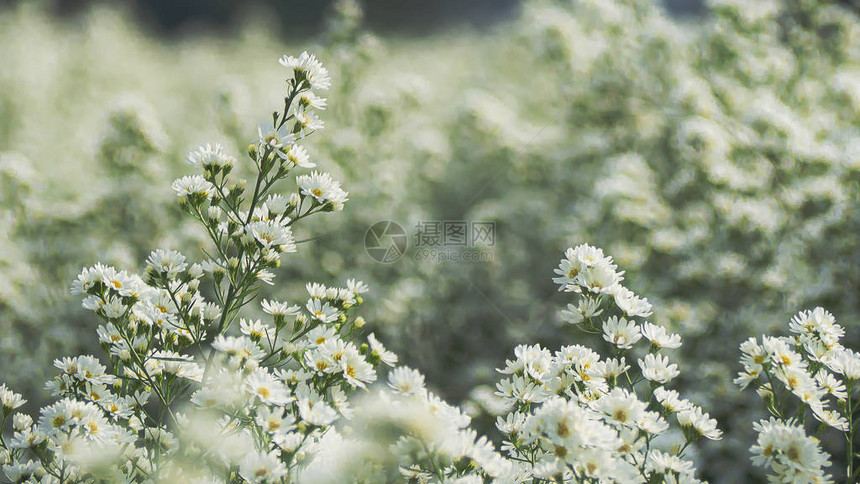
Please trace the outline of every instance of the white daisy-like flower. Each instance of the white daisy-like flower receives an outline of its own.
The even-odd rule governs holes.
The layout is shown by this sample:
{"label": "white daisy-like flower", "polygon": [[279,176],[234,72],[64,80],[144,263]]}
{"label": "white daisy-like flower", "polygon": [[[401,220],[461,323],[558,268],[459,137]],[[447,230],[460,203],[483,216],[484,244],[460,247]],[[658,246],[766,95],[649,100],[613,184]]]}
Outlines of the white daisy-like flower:
{"label": "white daisy-like flower", "polygon": [[418,371],[408,367],[400,366],[390,372],[388,376],[388,385],[396,392],[406,395],[423,393],[425,383],[424,376]]}
{"label": "white daisy-like flower", "polygon": [[616,290],[619,283],[623,280],[622,276],[623,272],[616,272],[616,266],[603,262],[599,262],[595,265],[590,267],[585,267],[576,278],[576,282],[582,287],[588,289],[591,293],[608,294],[613,294]]}
{"label": "white daisy-like flower", "polygon": [[681,347],[681,336],[677,334],[670,334],[664,327],[653,324],[649,322],[643,322],[641,332],[651,343],[651,344],[659,348],[670,349],[675,349]]}
{"label": "white daisy-like flower", "polygon": [[339,317],[339,313],[338,309],[333,307],[326,302],[323,302],[319,299],[310,299],[305,307],[311,314],[313,318],[324,323],[329,323],[334,321]]}
{"label": "white daisy-like flower", "polygon": [[257,280],[258,280],[269,285],[274,285],[274,280],[275,274],[267,270],[259,270],[256,275]]}
{"label": "white daisy-like flower", "polygon": [[648,461],[645,465],[652,471],[663,474],[671,473],[675,473],[686,476],[692,476],[695,470],[694,464],[675,455],[667,453],[654,449],[648,455]]}
{"label": "white daisy-like flower", "polygon": [[289,205],[289,198],[279,194],[270,194],[264,202],[266,207],[271,214],[276,215],[280,215],[286,212],[287,208]]}
{"label": "white daisy-like flower", "polygon": [[366,384],[375,381],[377,377],[372,365],[366,361],[366,360],[350,342],[339,362],[345,379],[352,387],[366,388]]}
{"label": "white daisy-like flower", "polygon": [[205,179],[200,175],[192,175],[182,177],[174,181],[171,188],[176,192],[178,197],[184,197],[194,195],[201,195],[210,198],[213,194],[215,190],[214,185]]}
{"label": "white daisy-like flower", "polygon": [[282,407],[277,407],[259,406],[256,411],[255,422],[263,429],[271,435],[287,433],[295,428],[294,420],[288,412],[285,416],[285,409]]}
{"label": "white daisy-like flower", "polygon": [[22,397],[22,395],[14,392],[7,388],[5,384],[0,384],[0,405],[1,403],[5,413],[21,406],[28,401]]}
{"label": "white daisy-like flower", "polygon": [[289,394],[288,390],[284,384],[270,373],[264,368],[257,368],[246,380],[244,386],[245,391],[250,395],[264,404],[282,406],[294,400]]}
{"label": "white daisy-like flower", "polygon": [[186,162],[190,165],[195,167],[200,166],[204,168],[215,167],[232,166],[235,162],[235,158],[225,153],[223,148],[220,144],[216,143],[214,145],[206,144],[208,145],[198,147],[197,149],[189,153]]}
{"label": "white daisy-like flower", "polygon": [[849,429],[849,423],[838,411],[825,409],[821,407],[816,409],[813,409],[815,417],[821,422],[833,428],[846,433]]}
{"label": "white daisy-like flower", "polygon": [[609,422],[630,426],[635,425],[647,408],[647,405],[639,400],[635,395],[622,388],[616,387],[610,392],[594,402],[593,401],[590,405],[594,410],[606,416]]}
{"label": "white daisy-like flower", "polygon": [[613,293],[613,297],[616,304],[628,317],[648,317],[653,313],[651,305],[646,298],[641,298],[637,296],[630,290],[618,284]]}
{"label": "white daisy-like flower", "polygon": [[292,164],[292,166],[296,166],[304,168],[312,168],[317,167],[315,163],[309,161],[309,156],[307,150],[303,147],[297,144],[292,144],[287,148],[284,159]]}
{"label": "white daisy-like flower", "polygon": [[[313,131],[320,130],[325,128],[325,123],[317,115],[313,110],[301,109],[297,109],[294,113],[296,123],[303,131],[306,130]],[[301,136],[304,136],[303,132]]]}
{"label": "white daisy-like flower", "polygon": [[392,367],[397,363],[398,359],[396,354],[387,350],[382,343],[378,341],[374,334],[370,333],[368,336],[368,341],[370,346],[371,354],[377,357],[383,363]]}
{"label": "white daisy-like flower", "polygon": [[612,358],[598,363],[596,367],[597,373],[603,378],[607,379],[616,378],[626,372],[630,367],[626,362],[625,358],[621,357],[620,359]]}
{"label": "white daisy-like flower", "polygon": [[837,398],[837,400],[845,400],[847,397],[847,392],[844,383],[842,382],[832,374],[821,368],[815,375],[815,381],[823,390]]}
{"label": "white daisy-like flower", "polygon": [[675,413],[692,408],[692,404],[685,399],[682,399],[677,391],[673,390],[668,390],[661,386],[654,390],[654,397],[667,412]]}
{"label": "white daisy-like flower", "polygon": [[642,371],[642,375],[650,381],[660,384],[664,384],[673,379],[680,374],[677,364],[670,364],[668,357],[657,354],[647,354],[644,359],[640,359],[638,363]]}
{"label": "white daisy-like flower", "polygon": [[327,106],[327,99],[316,95],[313,91],[307,90],[300,93],[298,97],[299,103],[307,108],[308,107],[315,109],[324,110]]}
{"label": "white daisy-like flower", "polygon": [[297,316],[300,312],[300,307],[297,305],[289,305],[288,303],[264,299],[260,302],[264,312],[274,316],[280,316],[284,317],[289,316]]}
{"label": "white daisy-like flower", "polygon": [[590,318],[600,315],[603,311],[600,307],[600,300],[585,296],[580,298],[577,305],[569,304],[567,306],[567,310],[561,310],[561,316],[562,320],[570,324],[578,324]]}
{"label": "white daisy-like flower", "polygon": [[251,234],[264,248],[276,247],[283,252],[294,252],[297,250],[291,229],[276,223],[261,221],[249,223],[246,228],[247,232]]}
{"label": "white daisy-like flower", "polygon": [[265,354],[254,341],[249,338],[244,336],[240,337],[217,335],[212,344],[213,349],[231,356],[235,356],[252,360],[259,361]]}
{"label": "white daisy-like flower", "polygon": [[638,325],[633,320],[629,321],[624,318],[619,318],[612,316],[603,324],[603,338],[607,341],[615,345],[621,349],[630,349],[634,344],[640,340],[642,336]]}
{"label": "white daisy-like flower", "polygon": [[278,482],[281,478],[287,474],[287,468],[281,461],[277,452],[274,451],[267,453],[252,451],[246,454],[239,467],[239,475],[247,482],[252,484]]}
{"label": "white daisy-like flower", "polygon": [[328,425],[334,421],[337,417],[337,412],[330,406],[325,401],[324,397],[320,395],[306,385],[301,384],[297,386],[295,394],[300,417],[306,423],[317,426],[323,426]]}
{"label": "white daisy-like flower", "polygon": [[316,57],[316,56],[305,51],[296,57],[285,55],[279,60],[280,64],[293,70],[294,74],[298,80],[306,80],[311,89],[328,90],[331,85],[331,80],[328,71]]}
{"label": "white daisy-like flower", "polygon": [[150,254],[146,261],[147,265],[156,273],[165,275],[169,279],[175,279],[178,274],[184,271],[187,267],[185,256],[177,251],[157,249]]}
{"label": "white daisy-like flower", "polygon": [[692,430],[695,434],[706,437],[711,440],[720,440],[722,437],[722,432],[717,427],[717,423],[715,419],[711,419],[709,415],[696,406],[691,404],[690,408],[682,410],[676,414],[679,424],[684,428]]}
{"label": "white daisy-like flower", "polygon": [[296,137],[293,133],[289,132],[285,126],[276,127],[273,123],[269,122],[258,126],[258,138],[257,142],[261,150],[269,149],[285,159],[286,155],[280,149],[290,145],[295,141]]}
{"label": "white daisy-like flower", "polygon": [[836,321],[833,315],[820,306],[810,311],[802,311],[793,317],[789,323],[789,330],[800,335],[802,339],[816,338],[821,340],[827,347],[831,348],[838,344],[839,339],[844,336],[845,331]]}
{"label": "white daisy-like flower", "polygon": [[357,281],[354,279],[347,279],[346,283],[348,288],[353,294],[357,295],[365,293],[369,291],[369,287],[362,281]]}

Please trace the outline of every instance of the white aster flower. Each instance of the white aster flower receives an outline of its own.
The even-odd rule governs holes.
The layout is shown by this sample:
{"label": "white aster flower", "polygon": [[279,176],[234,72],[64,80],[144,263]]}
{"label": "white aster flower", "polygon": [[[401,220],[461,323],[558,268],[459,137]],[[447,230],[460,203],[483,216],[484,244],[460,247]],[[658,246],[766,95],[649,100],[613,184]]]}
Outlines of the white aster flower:
{"label": "white aster flower", "polygon": [[215,193],[214,185],[205,179],[200,175],[191,175],[182,177],[174,181],[172,187],[179,197],[184,197],[194,195],[200,195],[209,198]]}
{"label": "white aster flower", "polygon": [[681,337],[677,334],[670,334],[664,327],[653,324],[649,322],[644,322],[642,325],[642,335],[646,337],[651,343],[655,347],[667,349],[675,349],[681,347]]}
{"label": "white aster flower", "polygon": [[682,410],[676,414],[679,423],[683,428],[691,430],[694,434],[705,437],[711,440],[720,440],[722,437],[722,432],[717,427],[717,423],[715,419],[711,419],[709,415],[705,413],[698,407],[691,405],[688,409]]}
{"label": "white aster flower", "polygon": [[630,349],[634,344],[640,340],[642,336],[639,328],[634,321],[628,321],[624,318],[619,318],[612,316],[603,324],[603,338],[607,341],[615,345],[621,349]]}
{"label": "white aster flower", "polygon": [[287,474],[287,468],[281,461],[277,452],[274,451],[266,453],[251,451],[244,458],[240,464],[239,469],[239,474],[246,482],[254,484],[279,482],[280,479]]}
{"label": "white aster flower", "polygon": [[638,363],[642,371],[642,375],[650,381],[660,384],[664,384],[673,379],[680,374],[677,364],[670,364],[668,357],[657,354],[647,354],[644,359],[640,359]]}
{"label": "white aster flower", "polygon": [[651,305],[646,298],[641,298],[637,296],[630,290],[620,285],[617,285],[613,294],[613,297],[616,304],[628,317],[649,317],[652,313],[652,309]]}
{"label": "white aster flower", "polygon": [[398,393],[406,395],[417,394],[422,394],[424,391],[424,376],[416,370],[403,366],[399,366],[390,372],[388,376],[388,386]]}
{"label": "white aster flower", "polygon": [[217,143],[213,145],[208,144],[200,147],[189,153],[186,162],[190,165],[195,167],[200,166],[204,168],[215,167],[232,166],[235,162],[235,158],[226,154],[220,144]]}
{"label": "white aster flower", "polygon": [[298,57],[284,55],[279,61],[281,65],[292,69],[297,81],[306,80],[311,89],[327,90],[331,85],[331,80],[328,71],[316,57],[314,54],[310,54],[305,51],[301,53]]}

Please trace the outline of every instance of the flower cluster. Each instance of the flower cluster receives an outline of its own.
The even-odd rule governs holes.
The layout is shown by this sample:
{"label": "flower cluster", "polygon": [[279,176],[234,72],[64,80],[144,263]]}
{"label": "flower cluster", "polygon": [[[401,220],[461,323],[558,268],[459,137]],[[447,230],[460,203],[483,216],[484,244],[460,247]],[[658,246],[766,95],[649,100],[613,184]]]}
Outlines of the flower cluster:
{"label": "flower cluster", "polygon": [[283,112],[273,116],[278,131],[293,122],[286,135],[263,137],[247,150],[257,173],[252,195],[245,195],[245,181],[230,176],[237,161],[218,144],[202,146],[188,155],[188,162],[204,174],[184,176],[173,183],[181,205],[207,230],[211,257],[193,264],[179,251],[158,249],[150,253],[143,276],[100,264],[82,270],[70,292],[83,297],[82,305],[102,319],[96,331],[105,359],[87,355],[55,360],[59,374],[46,384],[56,402],[41,408],[37,418],[14,413],[11,439],[2,437],[7,418],[25,402],[20,395],[0,386],[3,409],[0,432],[3,472],[13,482],[90,482],[94,480],[133,482],[278,482],[287,479],[339,416],[351,416],[348,394],[375,381],[379,364],[394,365],[398,359],[371,334],[361,341],[365,320],[352,314],[369,288],[360,281],[348,280],[345,287],[327,287],[319,283],[307,284],[308,299],[304,308],[274,300],[261,301],[268,320],[238,318],[239,311],[253,300],[261,282],[271,283],[282,254],[297,251],[291,225],[315,213],[341,209],[348,196],[327,173],[296,178],[301,191],[285,196],[270,191],[295,168],[312,168],[305,150],[295,143],[322,124],[301,121],[315,115],[308,107],[325,108],[325,101],[310,90],[328,88],[327,70],[311,55],[282,61],[292,68]]}
{"label": "flower cluster", "polygon": [[[567,251],[558,268],[554,280],[562,290],[579,294],[579,303],[569,305],[563,316],[566,321],[579,325],[584,331],[602,335],[613,357],[603,359],[598,352],[581,345],[564,346],[554,352],[537,345],[520,345],[514,351],[515,358],[498,371],[507,376],[498,383],[496,395],[513,410],[496,422],[505,437],[504,450],[511,460],[525,466],[528,475],[543,482],[655,482],[696,482],[693,462],[684,458],[685,448],[700,437],[717,440],[723,435],[712,418],[666,385],[680,374],[678,368],[662,351],[681,346],[680,336],[669,333],[664,327],[642,320],[652,313],[649,303],[621,285],[623,274],[602,250],[588,245],[581,245]],[[673,445],[670,419],[673,415],[677,423],[675,440]],[[640,371],[631,368],[627,358],[635,358]],[[650,342],[644,355],[638,341]]]}
{"label": "flower cluster", "polygon": [[758,465],[769,465],[779,479],[803,479],[813,482],[823,482],[830,478],[823,473],[821,467],[830,465],[829,456],[820,450],[816,441],[806,436],[804,429],[810,414],[817,421],[844,434],[847,442],[847,464],[846,475],[849,481],[855,479],[853,445],[857,401],[856,382],[860,376],[860,355],[839,342],[846,332],[825,309],[818,307],[812,310],[798,312],[787,325],[792,336],[775,337],[763,335],[760,341],[752,337],[740,345],[742,370],[735,381],[742,389],[752,385],[765,402],[772,419],[755,425],[755,430],[759,433],[758,444],[751,449],[757,456],[752,459]]}

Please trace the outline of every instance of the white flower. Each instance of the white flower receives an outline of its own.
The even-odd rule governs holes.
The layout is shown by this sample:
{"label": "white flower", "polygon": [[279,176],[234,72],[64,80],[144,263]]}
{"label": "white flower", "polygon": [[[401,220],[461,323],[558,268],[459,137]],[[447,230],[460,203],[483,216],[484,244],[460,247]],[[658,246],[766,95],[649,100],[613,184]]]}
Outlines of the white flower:
{"label": "white flower", "polygon": [[770,466],[776,475],[775,482],[833,482],[821,469],[830,465],[829,456],[820,449],[817,439],[806,436],[802,426],[797,424],[792,420],[785,422],[779,421],[772,417],[769,421],[763,420],[752,425],[758,434],[757,442],[749,449],[754,455],[751,459],[756,466]]}
{"label": "white flower", "polygon": [[284,434],[290,431],[294,428],[294,419],[289,413],[285,415],[285,409],[282,407],[274,407],[260,406],[257,410],[255,421],[261,428],[271,434]]}
{"label": "white flower", "polygon": [[270,483],[279,482],[280,479],[287,474],[287,468],[281,461],[276,451],[266,453],[251,451],[243,459],[239,467],[239,475],[249,483]]}
{"label": "white flower", "polygon": [[296,181],[302,195],[312,197],[321,204],[329,202],[346,202],[348,194],[341,189],[339,182],[333,181],[328,173],[320,173],[315,171],[308,175],[303,175],[296,178]]}
{"label": "white flower", "polygon": [[833,428],[846,433],[849,429],[849,423],[838,411],[832,410],[827,410],[822,407],[817,407],[819,408],[813,409],[815,417],[821,422]]}
{"label": "white flower", "polygon": [[671,473],[676,473],[688,476],[692,476],[695,470],[693,462],[684,460],[677,456],[654,449],[648,455],[649,460],[646,466],[653,471],[664,474]]}
{"label": "white flower", "polygon": [[860,379],[860,354],[846,348],[842,348],[841,350],[837,351],[828,366],[833,371],[842,375],[847,379],[853,381]]}
{"label": "white flower", "polygon": [[368,336],[368,341],[370,346],[371,354],[378,358],[383,363],[392,367],[397,363],[398,359],[396,354],[387,350],[382,343],[378,341],[374,334],[370,333]]}
{"label": "white flower", "polygon": [[682,399],[677,391],[673,390],[667,390],[663,387],[659,387],[655,389],[654,394],[655,399],[659,402],[664,409],[671,413],[674,413],[691,409],[692,405],[688,400]]}
{"label": "white flower", "polygon": [[337,417],[337,412],[324,402],[322,397],[301,384],[296,390],[297,404],[299,409],[299,413],[302,420],[312,425],[321,426],[330,425]]}
{"label": "white flower", "polygon": [[165,275],[169,279],[175,279],[178,274],[184,271],[187,267],[185,256],[176,251],[166,251],[161,249],[157,249],[151,253],[146,262],[149,267],[156,273]]}
{"label": "white flower", "polygon": [[206,198],[210,198],[214,192],[214,186],[200,175],[191,175],[182,177],[174,181],[172,187],[179,197],[189,196],[197,194],[201,195],[205,195]]}
{"label": "white flower", "polygon": [[22,406],[27,400],[23,399],[23,396],[8,389],[5,384],[0,384],[0,404],[2,404],[4,413]]}
{"label": "white flower", "polygon": [[403,366],[399,366],[390,372],[388,376],[388,385],[395,391],[401,394],[407,395],[412,394],[420,394],[424,392],[424,376],[416,370]]}
{"label": "white flower", "polygon": [[619,283],[623,280],[622,273],[616,272],[614,264],[610,264],[601,262],[596,265],[591,267],[585,267],[579,274],[576,279],[576,283],[594,293],[611,294],[615,292]]}
{"label": "white flower", "polygon": [[221,167],[227,165],[232,166],[235,162],[235,158],[224,153],[223,147],[217,143],[213,145],[208,144],[200,147],[190,153],[185,161],[189,164],[196,167],[201,165],[203,168],[214,167]]}
{"label": "white flower", "polygon": [[279,60],[280,64],[293,70],[297,80],[306,80],[311,89],[327,90],[331,84],[331,80],[328,71],[322,64],[313,54],[308,54],[306,51],[301,53],[298,57],[294,57],[285,55]]}
{"label": "white flower", "polygon": [[301,92],[298,97],[300,104],[306,107],[310,107],[316,109],[324,110],[327,106],[327,99],[317,96],[313,91],[307,90]]}
{"label": "white flower", "polygon": [[277,194],[270,194],[265,201],[265,205],[269,212],[274,215],[278,215],[283,214],[286,210],[289,204],[289,199],[283,195]]}
{"label": "white flower", "polygon": [[264,248],[275,247],[282,252],[295,252],[297,249],[290,227],[271,222],[259,221],[248,223],[246,229]]}
{"label": "white flower", "polygon": [[345,379],[351,386],[355,387],[366,388],[366,383],[370,383],[376,380],[376,374],[373,368],[350,342],[340,360],[340,365]]}
{"label": "white flower", "polygon": [[832,374],[823,369],[817,372],[815,376],[815,381],[823,390],[837,398],[837,400],[845,400],[847,396],[846,388],[844,384]]}
{"label": "white flower", "polygon": [[617,285],[613,294],[614,300],[617,306],[629,317],[649,317],[652,313],[652,309],[651,305],[646,298],[641,298],[637,296],[630,290],[620,285]]}
{"label": "white flower", "polygon": [[335,321],[339,316],[339,311],[326,302],[324,303],[319,299],[310,299],[307,303],[306,308],[311,314],[313,318],[324,323],[329,323]]}
{"label": "white flower", "polygon": [[261,402],[268,405],[274,405],[281,406],[285,405],[293,400],[284,384],[272,375],[264,368],[258,368],[246,379],[244,387],[245,391],[253,397],[257,398]]}
{"label": "white flower", "polygon": [[670,364],[668,357],[657,354],[647,354],[644,359],[640,359],[638,363],[642,371],[642,375],[647,379],[656,383],[663,384],[671,380],[680,374],[677,364]]}
{"label": "white flower", "polygon": [[297,125],[301,127],[302,130],[309,130],[314,131],[324,129],[325,124],[316,114],[313,110],[301,109],[297,109],[294,113]]}
{"label": "white flower", "polygon": [[707,438],[711,440],[720,440],[723,432],[718,429],[716,420],[712,419],[698,407],[691,405],[690,408],[682,410],[676,414],[679,423],[682,427],[690,429],[696,434]]}
{"label": "white flower", "polygon": [[261,151],[269,150],[278,154],[281,158],[286,159],[286,154],[281,151],[281,149],[293,143],[296,139],[295,135],[289,132],[285,126],[276,127],[273,123],[269,122],[258,126],[258,138],[257,142]]}
{"label": "white flower", "polygon": [[353,279],[349,279],[345,282],[347,283],[347,287],[354,295],[358,295],[369,291],[369,287],[362,281],[357,281]]}
{"label": "white flower", "polygon": [[831,314],[821,307],[817,307],[811,311],[802,311],[793,317],[789,324],[789,328],[792,332],[800,334],[803,339],[815,338],[819,339],[829,348],[834,347],[842,336],[844,336],[844,330],[840,325],[835,322],[835,318]]}
{"label": "white flower", "polygon": [[219,335],[218,334],[212,344],[213,349],[224,353],[231,356],[235,356],[252,360],[260,360],[264,355],[263,351],[250,338],[244,337],[238,337]]}
{"label": "white flower", "polygon": [[620,359],[611,358],[599,363],[597,366],[597,370],[600,376],[606,379],[615,378],[626,372],[630,367],[626,362],[625,358],[621,357]]}
{"label": "white flower", "polygon": [[616,387],[610,392],[591,404],[592,408],[608,417],[609,422],[630,426],[635,425],[645,411],[647,405],[637,399],[636,395],[631,393],[624,389]]}
{"label": "white flower", "polygon": [[287,303],[263,299],[261,304],[263,311],[274,316],[280,316],[284,317],[289,316],[297,316],[300,312],[300,307],[297,305],[290,305]]}
{"label": "white flower", "polygon": [[639,328],[634,321],[628,321],[623,318],[619,318],[612,316],[603,324],[603,338],[607,341],[615,345],[621,349],[630,349],[634,344],[640,340],[642,336]]}
{"label": "white flower", "polygon": [[304,168],[313,168],[317,165],[309,161],[309,156],[305,148],[297,144],[292,144],[286,151],[284,159],[290,162],[295,166],[298,166]]}
{"label": "white flower", "polygon": [[681,337],[677,334],[670,334],[664,327],[653,324],[649,322],[644,322],[642,325],[641,333],[655,346],[659,348],[674,349],[681,347]]}
{"label": "white flower", "polygon": [[583,297],[579,300],[578,305],[568,304],[567,310],[561,310],[561,317],[563,321],[572,324],[578,324],[587,319],[597,316],[604,311],[600,308],[600,300],[587,297]]}

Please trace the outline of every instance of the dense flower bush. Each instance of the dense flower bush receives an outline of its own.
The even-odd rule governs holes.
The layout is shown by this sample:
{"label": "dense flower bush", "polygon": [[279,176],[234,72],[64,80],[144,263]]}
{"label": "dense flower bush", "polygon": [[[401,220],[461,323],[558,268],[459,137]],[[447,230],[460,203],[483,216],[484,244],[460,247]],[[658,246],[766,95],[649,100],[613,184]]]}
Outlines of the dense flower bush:
{"label": "dense flower bush", "polygon": [[[349,187],[355,208],[347,216],[308,218],[297,229],[296,239],[323,237],[304,246],[306,257],[285,258],[277,288],[261,287],[261,295],[273,299],[302,290],[306,280],[340,280],[348,272],[385,291],[363,305],[364,314],[405,363],[422,370],[439,393],[461,401],[480,382],[468,411],[493,414],[493,370],[511,347],[529,340],[548,348],[571,339],[569,324],[553,324],[560,301],[546,275],[559,248],[590,241],[606,248],[627,268],[629,285],[646,289],[655,308],[652,320],[685,337],[672,361],[695,371],[676,376],[676,387],[707,408],[732,438],[701,449],[701,473],[716,482],[749,480],[755,471],[741,466],[756,435],[748,422],[761,419],[753,392],[738,393],[731,380],[738,367],[725,351],[752,336],[775,333],[798,307],[825,306],[847,323],[858,317],[858,201],[857,125],[858,19],[856,11],[825,0],[712,1],[706,18],[681,20],[667,17],[652,1],[525,1],[520,17],[484,37],[462,32],[445,38],[389,42],[361,32],[357,5],[343,1],[320,47],[338,81],[330,91],[326,120],[338,133],[306,147],[312,160],[319,160]],[[268,61],[284,48],[257,23],[242,40],[227,42],[173,41],[170,46],[146,39],[112,10],[98,9],[82,18],[81,28],[55,23],[25,4],[0,14],[0,53],[6,67],[0,74],[0,303],[0,352],[6,380],[34,403],[45,399],[39,390],[53,359],[64,354],[97,353],[89,321],[57,283],[96,260],[142,273],[151,247],[190,247],[208,240],[168,198],[170,180],[185,173],[177,161],[202,140],[220,141],[224,153],[239,153],[260,119],[257,98],[280,102],[283,93],[271,88]],[[421,220],[494,220],[499,238],[489,263],[418,263],[407,257],[391,265],[379,265],[363,253],[362,240],[367,227],[379,220],[396,220],[409,231]],[[476,429],[491,435],[494,417],[474,419]],[[264,318],[262,308],[248,305],[246,320]],[[601,343],[601,335],[578,335],[579,344]],[[253,180],[249,165],[237,163],[234,170]],[[845,452],[833,451],[834,466],[844,467]],[[857,347],[856,333],[848,331],[846,346]],[[32,51],[46,52],[36,63]]]}

